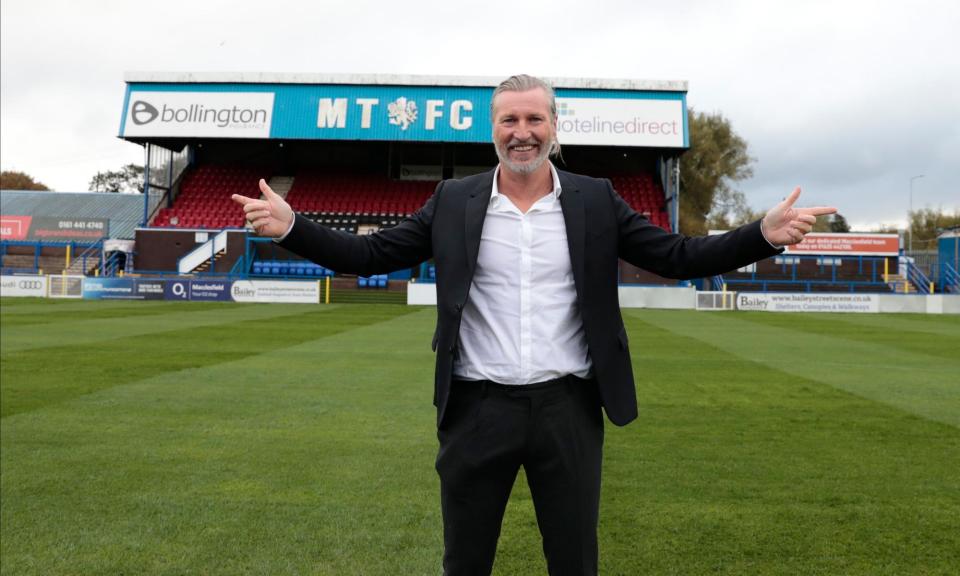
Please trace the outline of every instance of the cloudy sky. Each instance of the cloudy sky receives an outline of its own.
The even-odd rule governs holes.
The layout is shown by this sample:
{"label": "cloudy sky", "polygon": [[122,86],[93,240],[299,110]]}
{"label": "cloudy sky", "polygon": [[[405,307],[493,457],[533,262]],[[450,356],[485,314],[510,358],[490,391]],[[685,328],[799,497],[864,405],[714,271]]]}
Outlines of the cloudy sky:
{"label": "cloudy sky", "polygon": [[754,177],[740,185],[754,209],[766,208],[799,184],[804,187],[803,204],[833,203],[856,226],[904,222],[909,203],[911,176],[925,175],[914,182],[914,207],[960,209],[960,1],[798,1],[496,0],[479,1],[367,0],[300,2],[191,1],[167,0],[161,2],[2,0],[0,11],[0,161],[3,170],[23,170],[58,191],[85,190],[92,174],[143,160],[142,147],[116,139],[121,118],[125,71],[226,71],[507,76],[520,71],[544,76],[684,80],[689,83],[688,104],[697,109],[724,113],[747,141],[756,160]]}

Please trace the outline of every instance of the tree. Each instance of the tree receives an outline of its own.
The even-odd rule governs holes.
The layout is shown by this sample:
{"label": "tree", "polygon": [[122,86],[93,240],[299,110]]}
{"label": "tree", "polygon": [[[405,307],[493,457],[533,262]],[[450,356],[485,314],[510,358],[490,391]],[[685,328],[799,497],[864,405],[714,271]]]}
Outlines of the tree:
{"label": "tree", "polygon": [[726,228],[733,224],[755,216],[746,203],[743,193],[733,187],[734,183],[752,176],[752,166],[753,158],[749,156],[747,142],[734,131],[729,121],[719,113],[710,114],[697,112],[691,109],[688,113],[688,120],[691,148],[682,158],[680,164],[680,229],[684,234],[704,234],[708,227]]}
{"label": "tree", "polygon": [[0,173],[0,189],[9,190],[21,190],[48,191],[51,189],[40,182],[36,181],[29,175],[25,173],[17,171],[4,171]]}
{"label": "tree", "polygon": [[836,212],[829,220],[829,227],[831,232],[838,233],[850,233],[850,227],[844,216]]}
{"label": "tree", "polygon": [[120,170],[112,171],[100,172],[91,179],[89,185],[90,190],[101,192],[143,192],[143,178],[144,168],[133,163],[123,166]]}
{"label": "tree", "polygon": [[935,250],[938,236],[944,231],[952,227],[960,226],[960,210],[955,210],[952,214],[939,209],[926,208],[910,212],[910,229],[912,233],[912,250]]}

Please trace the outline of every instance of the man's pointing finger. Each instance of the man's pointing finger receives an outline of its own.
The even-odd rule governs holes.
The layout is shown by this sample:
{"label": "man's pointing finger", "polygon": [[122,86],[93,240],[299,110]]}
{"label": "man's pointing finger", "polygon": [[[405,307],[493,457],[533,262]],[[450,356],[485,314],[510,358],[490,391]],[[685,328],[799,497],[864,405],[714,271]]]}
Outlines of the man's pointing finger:
{"label": "man's pointing finger", "polygon": [[807,214],[815,216],[820,216],[824,215],[833,214],[837,212],[837,208],[833,207],[829,207],[819,206],[821,207],[816,207],[800,208],[796,210],[801,214]]}

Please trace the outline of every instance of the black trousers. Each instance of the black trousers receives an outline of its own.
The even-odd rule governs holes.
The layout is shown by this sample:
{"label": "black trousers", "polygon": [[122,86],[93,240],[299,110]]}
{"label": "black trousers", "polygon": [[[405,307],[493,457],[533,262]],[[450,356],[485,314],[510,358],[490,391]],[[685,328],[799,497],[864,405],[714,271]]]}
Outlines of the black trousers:
{"label": "black trousers", "polygon": [[502,385],[489,382],[454,381],[443,428],[438,431],[440,446],[436,464],[441,483],[441,500],[444,529],[444,576],[490,575],[505,508],[519,468],[524,466],[536,513],[550,576],[596,575],[598,557],[597,530],[604,428],[599,396],[595,381],[568,377],[553,381],[525,386]]}

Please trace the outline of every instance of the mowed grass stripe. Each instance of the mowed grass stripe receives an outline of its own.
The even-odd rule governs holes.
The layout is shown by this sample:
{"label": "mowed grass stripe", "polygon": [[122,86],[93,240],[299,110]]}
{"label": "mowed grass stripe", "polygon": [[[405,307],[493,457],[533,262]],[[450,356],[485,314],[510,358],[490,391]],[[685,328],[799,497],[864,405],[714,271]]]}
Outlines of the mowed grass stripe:
{"label": "mowed grass stripe", "polygon": [[[606,557],[630,558],[632,562],[607,565],[607,572],[630,574],[947,574],[958,558],[960,536],[949,527],[960,510],[960,473],[953,464],[960,459],[960,433],[955,429],[731,353],[726,349],[691,335],[678,334],[673,328],[692,320],[681,315],[665,328],[663,314],[656,311],[632,311],[625,315],[637,374],[640,417],[627,428],[608,427],[604,471],[605,478],[601,531]],[[751,327],[743,324],[728,331],[727,338],[749,338]]]}
{"label": "mowed grass stripe", "polygon": [[234,361],[163,374],[74,399],[2,423],[4,565],[14,573],[235,574],[424,574],[437,572],[441,543],[437,480],[433,467],[435,446],[430,339],[436,311],[384,306],[337,311],[345,318],[378,317],[379,321],[284,347],[260,349]]}
{"label": "mowed grass stripe", "polygon": [[936,363],[942,360],[957,361],[960,349],[960,317],[943,316],[932,322],[927,315],[882,315],[881,323],[874,319],[881,315],[848,313],[844,314],[819,314],[810,321],[796,321],[792,314],[745,314],[737,317],[743,320],[813,334],[859,341],[897,349],[910,353],[929,356],[929,362]]}
{"label": "mowed grass stripe", "polygon": [[127,301],[120,305],[115,301],[104,301],[95,306],[88,300],[74,306],[29,308],[34,308],[32,312],[22,313],[16,308],[11,309],[7,304],[0,308],[0,322],[8,331],[15,327],[71,322],[117,318],[141,318],[148,322],[146,317],[163,315],[171,313],[170,305],[185,307],[184,309],[195,312],[207,309],[217,309],[221,310],[237,304],[218,302],[193,302],[189,303],[145,302]]}
{"label": "mowed grass stripe", "polygon": [[[309,310],[324,310],[328,307],[309,308],[310,305],[282,305],[217,303],[216,307],[205,303],[186,302],[182,303],[167,303],[162,314],[143,317],[136,314],[128,316],[72,320],[68,317],[62,321],[49,324],[29,325],[3,324],[0,328],[0,350],[5,353],[31,349],[68,346],[80,343],[88,344],[121,338],[246,321],[261,321],[266,324],[288,316],[297,315]],[[91,307],[95,309],[96,302],[91,302]]]}
{"label": "mowed grass stripe", "polygon": [[[821,382],[875,401],[882,402],[930,419],[960,427],[960,389],[955,378],[960,371],[960,358],[935,358],[890,346],[780,326],[783,320],[767,313],[733,312],[711,313],[707,312],[646,310],[627,312],[632,316],[675,333],[703,341],[738,357],[779,370],[791,378],[801,378]],[[820,322],[816,315],[789,314],[795,324]]]}
{"label": "mowed grass stripe", "polygon": [[886,314],[826,314],[829,318],[862,326],[877,330],[887,330],[895,332],[905,331],[935,335],[942,335],[955,338],[960,336],[960,315],[950,314],[910,314],[906,313]]}
{"label": "mowed grass stripe", "polygon": [[[276,305],[259,307],[274,310],[269,315],[248,305],[242,309],[197,311],[198,322],[182,322],[182,316],[192,313],[172,305],[177,322],[158,321],[152,326],[167,328],[130,336],[131,326],[124,323],[112,324],[113,332],[103,331],[94,342],[11,351],[3,347],[0,392],[0,415],[4,418],[107,388],[130,383],[159,374],[219,364],[350,330],[410,312],[409,308],[398,306],[371,307],[345,310],[335,306]],[[217,322],[213,323],[210,314],[216,314]]]}
{"label": "mowed grass stripe", "polygon": [[91,308],[92,301],[79,299],[58,299],[7,297],[0,297],[0,317],[5,319],[17,316],[25,316],[30,317],[47,314],[81,312],[88,313],[113,309],[118,310],[122,309],[134,313],[150,313],[155,310],[161,310],[171,302],[160,301],[105,300],[97,302],[96,308]]}

